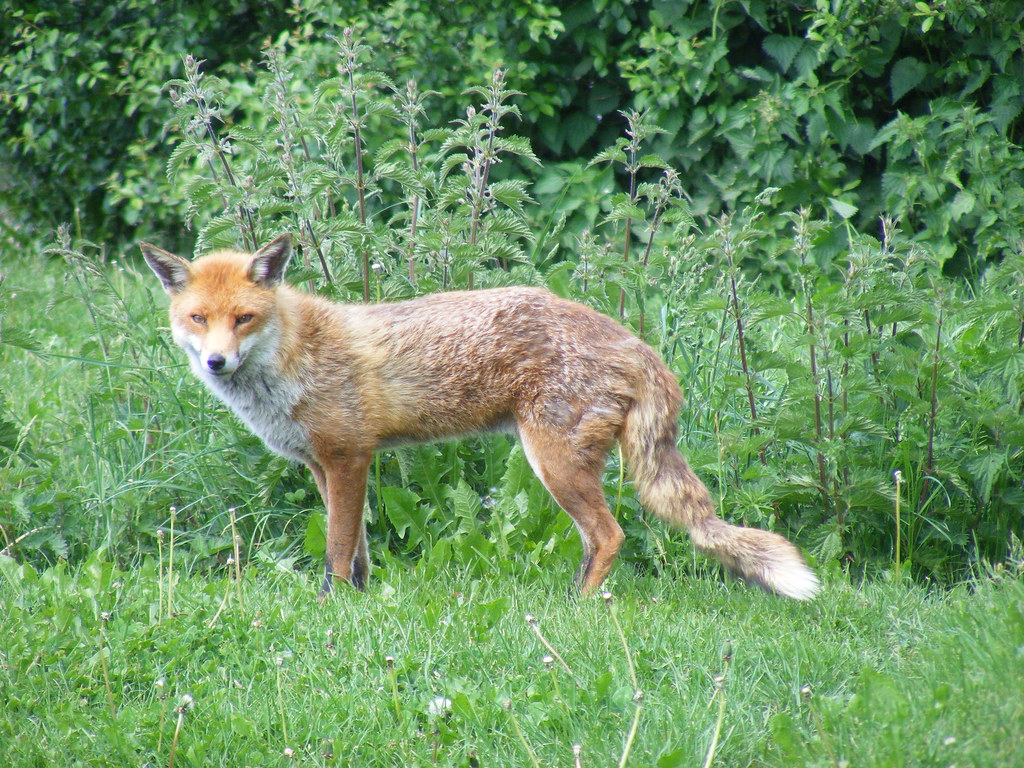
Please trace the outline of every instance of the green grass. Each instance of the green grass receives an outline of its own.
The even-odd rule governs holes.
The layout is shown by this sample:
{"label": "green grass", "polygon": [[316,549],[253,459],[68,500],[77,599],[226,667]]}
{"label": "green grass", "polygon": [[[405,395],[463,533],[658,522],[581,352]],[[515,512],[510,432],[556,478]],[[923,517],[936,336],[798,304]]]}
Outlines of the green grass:
{"label": "green grass", "polygon": [[[998,504],[991,472],[976,504],[956,507],[980,515],[955,543],[971,559],[933,572],[975,573],[972,581],[942,590],[897,576],[885,539],[893,527],[889,495],[859,493],[858,515],[807,526],[826,591],[809,606],[780,600],[719,580],[695,559],[686,539],[642,521],[628,481],[621,490],[614,466],[606,487],[630,537],[610,584],[614,609],[599,600],[566,600],[565,587],[580,554],[578,537],[529,470],[521,452],[498,439],[384,453],[373,474],[371,537],[380,568],[367,596],[344,590],[325,605],[316,604],[316,555],[321,507],[307,473],[270,454],[188,374],[164,331],[164,300],[150,274],[66,251],[63,259],[7,259],[0,309],[0,550],[0,634],[0,765],[444,765],[467,766],[571,765],[576,743],[584,766],[768,765],[997,766],[1024,765],[1024,699],[1019,682],[1024,656],[1024,585],[1011,531],[1019,509],[1017,470],[1007,470]],[[769,500],[819,512],[813,479],[794,472],[796,450],[759,462],[756,448],[743,456],[742,381],[716,365],[723,347],[680,344],[691,361],[673,360],[697,405],[685,430],[693,465],[717,487],[724,513],[766,526],[781,522]],[[843,542],[875,548],[878,578],[852,588]],[[984,577],[974,535],[1007,541],[1003,569]],[[867,491],[888,481],[893,458],[879,447],[871,482],[851,475],[849,488]],[[993,391],[975,407],[1012,422],[1020,410]],[[233,580],[231,507],[236,507],[243,578]],[[774,442],[807,440],[809,408]],[[694,319],[712,288],[678,289]],[[524,618],[528,615],[572,671],[543,659],[550,653]],[[176,530],[173,583],[168,569],[170,529]],[[952,400],[944,415],[968,408],[967,400]],[[902,544],[927,542],[935,525]],[[848,456],[870,453],[851,440]]]}
{"label": "green grass", "polygon": [[[378,518],[373,528],[376,578],[366,596],[343,590],[325,605],[316,604],[317,569],[300,551],[309,507],[319,507],[307,478],[270,455],[186,375],[161,331],[162,311],[146,275],[112,268],[89,274],[84,299],[72,265],[16,259],[5,264],[0,380],[4,404],[0,479],[4,542],[15,559],[0,558],[0,765],[171,765],[222,765],[497,766],[572,765],[575,743],[585,767],[619,765],[635,722],[628,766],[703,766],[713,743],[713,766],[1024,765],[1024,700],[1019,683],[1024,650],[1024,586],[1012,559],[999,575],[944,591],[884,577],[854,589],[836,563],[817,563],[828,584],[821,598],[808,605],[778,600],[706,574],[695,578],[683,537],[645,539],[632,506],[623,505],[630,546],[609,583],[628,653],[602,600],[566,600],[565,587],[579,552],[578,540],[518,458],[496,443],[432,449],[381,462],[394,488],[411,486],[435,502],[406,510],[425,514],[431,537],[416,545]],[[514,536],[480,514],[461,476],[517,504],[496,510],[517,527]],[[237,505],[244,566],[240,584],[232,578],[227,507]],[[173,612],[167,613],[169,504],[177,504]],[[573,672],[543,661],[548,652],[524,618],[528,614]],[[660,566],[663,577],[637,576],[630,562]],[[15,331],[33,329],[35,352],[25,352]],[[428,512],[449,503],[467,514]],[[636,701],[630,658],[643,696]]]}
{"label": "green grass", "polygon": [[[369,79],[347,70],[356,92],[338,113],[334,84],[277,70],[306,63],[269,58],[251,93],[270,85],[268,124],[228,129],[209,116],[232,105],[199,88],[198,62],[186,62],[194,96],[175,102],[183,143],[171,167],[201,247],[262,241],[289,228],[304,240],[291,277],[342,298],[392,299],[454,287],[541,283],[622,319],[656,348],[679,377],[690,404],[681,414],[686,454],[729,519],[784,532],[803,548],[828,587],[811,605],[783,601],[717,580],[685,539],[642,517],[633,488],[613,455],[605,489],[629,536],[611,583],[614,601],[565,599],[565,584],[581,553],[578,537],[528,467],[521,450],[500,437],[382,452],[373,466],[368,504],[377,579],[367,596],[344,590],[323,606],[314,601],[324,518],[309,474],[272,455],[190,375],[166,330],[166,299],[129,244],[92,245],[62,230],[48,247],[0,247],[0,765],[570,765],[579,744],[581,765],[1024,766],[1024,594],[1019,543],[1024,447],[1024,261],[1012,254],[969,287],[942,276],[946,253],[883,216],[881,238],[853,233],[839,198],[798,213],[774,209],[772,188],[721,220],[691,219],[681,178],[647,155],[651,127],[631,113],[626,136],[599,157],[619,168],[620,190],[596,166],[561,189],[515,163],[531,151],[508,134],[511,96],[500,78],[466,95],[484,100],[453,124],[421,126],[410,95],[386,108]],[[341,171],[359,157],[355,184]]]}
{"label": "green grass", "polygon": [[[877,583],[857,589],[831,582],[817,601],[802,605],[710,579],[640,577],[620,567],[609,584],[643,696],[638,718],[627,656],[604,600],[567,600],[561,581],[471,578],[458,572],[387,562],[365,595],[344,589],[322,605],[315,603],[316,576],[258,561],[243,570],[241,582],[175,571],[172,612],[168,614],[169,574],[150,558],[132,571],[119,571],[96,554],[76,570],[60,565],[43,572],[0,558],[0,673],[6,702],[0,715],[0,765],[166,765],[212,765],[508,766],[572,764],[572,745],[581,744],[583,766],[618,766],[632,722],[639,722],[627,765],[702,766],[722,714],[714,765],[1004,766],[1024,764],[1024,695],[1019,684],[1024,644],[1024,583],[1008,574],[946,593],[932,593],[919,585]],[[543,660],[548,653],[524,618],[528,614],[573,672]],[[712,703],[726,647],[733,653],[722,689]]]}

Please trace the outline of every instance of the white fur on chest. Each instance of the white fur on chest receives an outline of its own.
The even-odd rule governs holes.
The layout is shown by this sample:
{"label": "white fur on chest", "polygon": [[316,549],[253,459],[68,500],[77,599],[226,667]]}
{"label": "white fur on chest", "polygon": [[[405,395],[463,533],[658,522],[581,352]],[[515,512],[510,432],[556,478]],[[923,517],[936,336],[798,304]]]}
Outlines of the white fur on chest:
{"label": "white fur on chest", "polygon": [[241,369],[227,382],[214,382],[212,388],[225,402],[270,449],[280,454],[304,462],[312,460],[311,447],[307,431],[290,415],[303,394],[301,388],[293,382],[265,370],[253,372]]}
{"label": "white fur on chest", "polygon": [[307,430],[291,416],[305,390],[295,379],[282,374],[275,364],[276,349],[254,344],[237,371],[229,378],[219,378],[204,370],[195,355],[189,354],[195,372],[203,382],[238,415],[244,423],[273,451],[298,461],[307,462],[314,458]]}

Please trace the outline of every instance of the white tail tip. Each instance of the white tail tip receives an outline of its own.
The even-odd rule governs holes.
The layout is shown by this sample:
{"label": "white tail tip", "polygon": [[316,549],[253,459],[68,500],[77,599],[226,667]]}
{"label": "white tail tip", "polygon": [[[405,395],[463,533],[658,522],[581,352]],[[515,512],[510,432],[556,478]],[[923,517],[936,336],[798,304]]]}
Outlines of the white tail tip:
{"label": "white tail tip", "polygon": [[814,572],[805,564],[801,562],[787,562],[778,566],[771,573],[767,574],[764,580],[771,590],[782,596],[800,600],[809,600],[815,597],[820,590],[820,583]]}

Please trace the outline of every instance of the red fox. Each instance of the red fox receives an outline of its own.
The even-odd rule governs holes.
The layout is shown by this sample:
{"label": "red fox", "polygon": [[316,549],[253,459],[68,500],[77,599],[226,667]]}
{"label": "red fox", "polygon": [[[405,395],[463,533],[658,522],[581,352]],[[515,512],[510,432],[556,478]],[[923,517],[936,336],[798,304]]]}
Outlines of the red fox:
{"label": "red fox", "polygon": [[730,525],[716,516],[711,496],[675,446],[682,393],[675,377],[652,349],[611,318],[542,289],[522,287],[444,293],[387,304],[340,304],[295,290],[283,282],[292,250],[290,237],[284,234],[254,254],[219,249],[192,262],[143,243],[142,254],[170,296],[170,323],[175,341],[186,351],[195,374],[273,450],[308,465],[328,510],[323,599],[338,579],[364,590],[370,567],[363,513],[368,470],[374,450],[403,443],[432,441],[494,430],[510,431],[519,437],[530,465],[561,508],[573,518],[582,539],[584,555],[574,580],[584,594],[594,591],[606,579],[623,541],[624,533],[606,505],[601,481],[607,452],[619,441],[642,503],[670,525],[687,528],[695,545],[745,580],[777,594],[803,600],[816,595],[818,580],[791,543],[775,533]]}

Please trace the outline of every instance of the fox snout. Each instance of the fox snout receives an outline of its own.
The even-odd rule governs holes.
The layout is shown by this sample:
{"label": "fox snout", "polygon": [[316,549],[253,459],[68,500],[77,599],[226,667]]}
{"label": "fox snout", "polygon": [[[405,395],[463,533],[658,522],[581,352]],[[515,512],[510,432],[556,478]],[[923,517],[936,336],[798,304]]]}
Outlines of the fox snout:
{"label": "fox snout", "polygon": [[210,338],[218,334],[208,334],[206,338],[194,337],[194,345],[198,366],[204,373],[212,374],[217,377],[226,378],[235,373],[242,363],[242,356],[240,346],[235,340],[230,337],[222,339],[219,344],[217,338]]}
{"label": "fox snout", "polygon": [[228,360],[222,355],[218,353],[214,353],[207,356],[205,362],[206,368],[212,373],[216,375],[227,375],[233,372],[234,369],[228,367]]}
{"label": "fox snout", "polygon": [[244,340],[240,340],[229,330],[220,326],[224,325],[211,319],[205,324],[199,325],[191,322],[192,327],[182,327],[180,322],[174,325],[176,340],[190,353],[194,366],[200,374],[206,374],[225,379],[235,373],[242,364]]}

